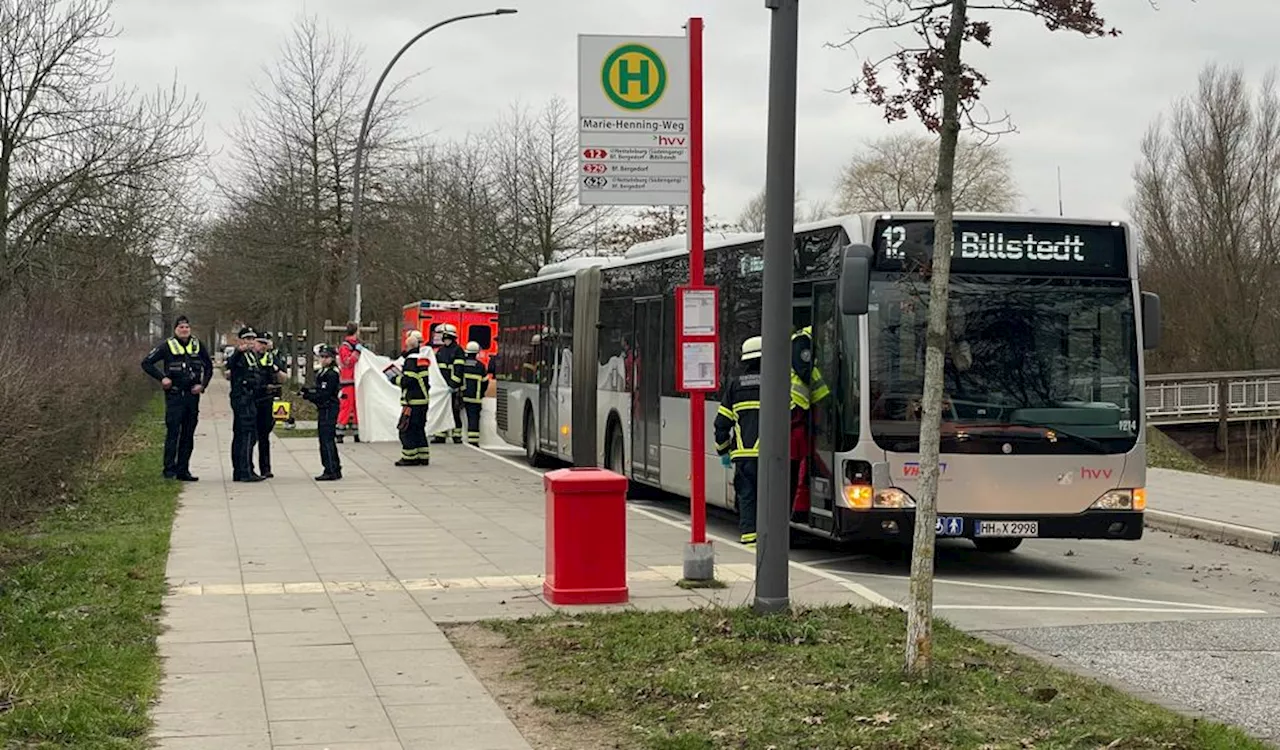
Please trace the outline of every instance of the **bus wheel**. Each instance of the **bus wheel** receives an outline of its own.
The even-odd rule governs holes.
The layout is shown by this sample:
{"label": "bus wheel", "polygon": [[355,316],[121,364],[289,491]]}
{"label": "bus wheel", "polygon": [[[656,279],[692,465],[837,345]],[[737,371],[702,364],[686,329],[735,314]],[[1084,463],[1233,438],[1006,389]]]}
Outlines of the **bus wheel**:
{"label": "bus wheel", "polygon": [[611,471],[625,476],[624,465],[624,446],[620,428],[614,422],[609,429],[608,449],[606,455],[606,468]]}
{"label": "bus wheel", "polygon": [[537,439],[534,428],[534,421],[531,413],[526,413],[524,421],[523,436],[523,440],[526,453],[526,460],[531,467],[540,468],[545,464],[541,454],[538,450]]}
{"label": "bus wheel", "polygon": [[979,551],[989,553],[1008,553],[1013,551],[1019,547],[1023,540],[1019,538],[991,538],[987,539],[974,539],[974,544]]}

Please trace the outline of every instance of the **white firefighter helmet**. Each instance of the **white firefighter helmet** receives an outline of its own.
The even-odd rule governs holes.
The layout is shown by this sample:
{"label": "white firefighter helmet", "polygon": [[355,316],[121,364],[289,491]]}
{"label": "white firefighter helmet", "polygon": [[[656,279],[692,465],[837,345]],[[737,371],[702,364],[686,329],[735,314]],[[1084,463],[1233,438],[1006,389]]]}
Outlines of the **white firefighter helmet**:
{"label": "white firefighter helmet", "polygon": [[744,341],[741,348],[741,360],[745,361],[761,358],[762,338],[759,336],[753,336]]}
{"label": "white firefighter helmet", "polygon": [[480,351],[480,345],[474,341],[470,341],[466,346],[465,350],[467,354],[478,354]]}
{"label": "white firefighter helmet", "polygon": [[441,333],[442,337],[447,336],[457,339],[457,328],[452,324],[446,323],[441,326]]}
{"label": "white firefighter helmet", "polygon": [[411,348],[421,345],[423,337],[420,330],[414,329],[407,333],[405,342],[407,348]]}

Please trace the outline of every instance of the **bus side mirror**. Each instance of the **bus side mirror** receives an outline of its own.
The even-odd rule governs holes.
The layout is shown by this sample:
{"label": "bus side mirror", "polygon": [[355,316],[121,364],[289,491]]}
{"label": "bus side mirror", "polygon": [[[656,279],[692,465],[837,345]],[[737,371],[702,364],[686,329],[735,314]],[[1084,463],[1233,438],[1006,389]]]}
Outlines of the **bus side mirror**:
{"label": "bus side mirror", "polygon": [[852,244],[845,247],[839,286],[841,312],[846,315],[862,315],[868,313],[869,305],[871,260],[873,256],[873,249],[864,244]]}
{"label": "bus side mirror", "polygon": [[1150,292],[1142,292],[1142,326],[1144,342],[1144,349],[1155,349],[1159,347],[1162,325],[1160,299],[1157,294]]}

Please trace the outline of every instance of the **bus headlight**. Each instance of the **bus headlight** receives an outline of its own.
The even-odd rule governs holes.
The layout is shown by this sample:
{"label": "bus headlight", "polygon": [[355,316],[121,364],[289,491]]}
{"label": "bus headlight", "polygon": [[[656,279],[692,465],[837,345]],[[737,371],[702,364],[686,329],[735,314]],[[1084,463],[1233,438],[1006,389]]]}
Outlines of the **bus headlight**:
{"label": "bus headlight", "polygon": [[1145,510],[1146,502],[1145,488],[1137,488],[1135,489],[1117,489],[1106,492],[1091,505],[1089,509],[1104,510],[1129,510],[1140,511]]}
{"label": "bus headlight", "polygon": [[876,491],[874,498],[874,506],[877,508],[914,508],[916,504],[911,496],[901,489],[891,487]]}

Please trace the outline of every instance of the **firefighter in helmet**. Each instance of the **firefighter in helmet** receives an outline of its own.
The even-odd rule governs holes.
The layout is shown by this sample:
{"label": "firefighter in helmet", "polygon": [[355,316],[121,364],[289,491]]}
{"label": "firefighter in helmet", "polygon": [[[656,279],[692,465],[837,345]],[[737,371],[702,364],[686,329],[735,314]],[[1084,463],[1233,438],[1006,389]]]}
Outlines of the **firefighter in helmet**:
{"label": "firefighter in helmet", "polygon": [[756,523],[759,444],[760,376],[761,336],[752,336],[743,343],[741,351],[742,369],[726,383],[714,424],[716,451],[725,467],[733,466],[735,501],[739,516],[740,542],[753,550],[757,539]]}
{"label": "firefighter in helmet", "polygon": [[488,375],[486,366],[479,361],[480,345],[473,340],[467,344],[463,360],[455,365],[453,375],[455,382],[462,384],[459,390],[467,423],[467,443],[479,446],[480,432],[480,422],[485,385]]}

